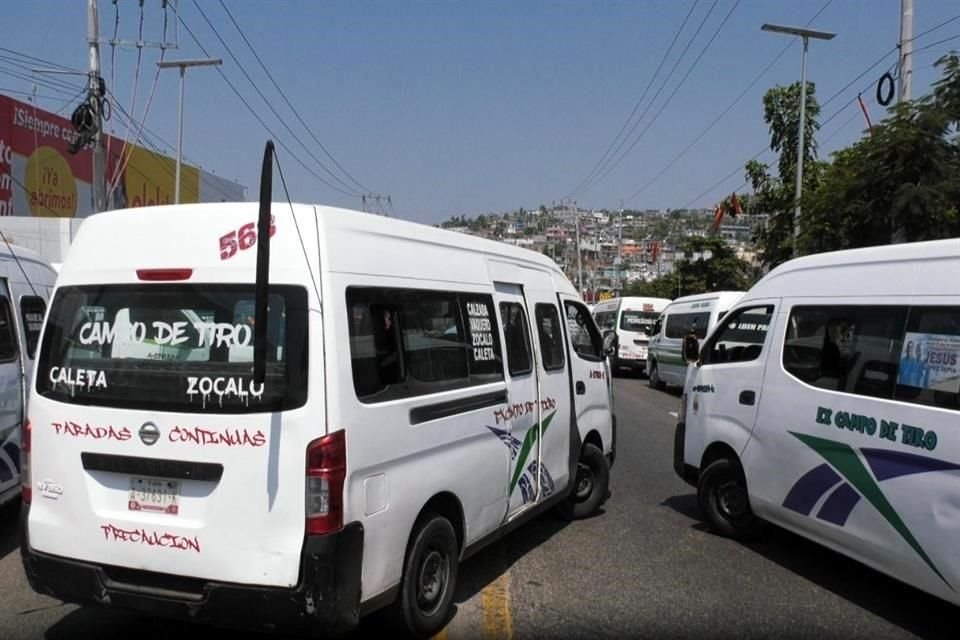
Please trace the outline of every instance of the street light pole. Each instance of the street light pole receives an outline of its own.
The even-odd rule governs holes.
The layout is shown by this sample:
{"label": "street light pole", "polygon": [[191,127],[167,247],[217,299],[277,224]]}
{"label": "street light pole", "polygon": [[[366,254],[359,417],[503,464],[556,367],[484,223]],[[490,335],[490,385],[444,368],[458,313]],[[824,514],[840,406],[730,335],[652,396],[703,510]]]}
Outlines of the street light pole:
{"label": "street light pole", "polygon": [[801,205],[805,133],[805,115],[808,41],[810,37],[825,40],[831,40],[836,34],[808,29],[778,25],[765,24],[760,28],[765,31],[789,34],[802,37],[803,42],[800,103],[796,178],[793,241],[793,257],[799,256],[798,247]]}
{"label": "street light pole", "polygon": [[187,67],[196,66],[213,66],[222,64],[222,59],[214,59],[199,59],[172,61],[166,61],[158,63],[159,68],[179,68],[180,74],[179,108],[178,111],[178,136],[176,166],[175,177],[175,204],[180,204],[181,182],[182,146],[183,130],[183,113],[185,78],[185,71]]}

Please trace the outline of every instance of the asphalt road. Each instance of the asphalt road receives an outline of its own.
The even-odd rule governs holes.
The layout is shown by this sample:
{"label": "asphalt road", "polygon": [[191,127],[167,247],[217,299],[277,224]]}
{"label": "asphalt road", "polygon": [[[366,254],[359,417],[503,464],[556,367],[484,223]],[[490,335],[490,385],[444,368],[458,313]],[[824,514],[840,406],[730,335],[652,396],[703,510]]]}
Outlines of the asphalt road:
{"label": "asphalt road", "polygon": [[[709,638],[955,638],[960,610],[785,531],[770,527],[762,540],[747,546],[707,533],[698,515],[693,490],[675,476],[671,465],[673,425],[677,394],[651,390],[643,379],[614,379],[616,408],[619,419],[618,458],[611,477],[611,496],[599,516],[568,524],[548,514],[522,527],[461,566],[456,615],[444,635],[448,638],[563,638],[686,637]],[[0,640],[96,638],[101,640],[210,637],[209,629],[149,619],[113,611],[83,609],[34,594],[25,582],[17,551],[15,511],[0,512]],[[373,634],[390,637],[389,629],[375,619],[365,623],[354,637]]]}

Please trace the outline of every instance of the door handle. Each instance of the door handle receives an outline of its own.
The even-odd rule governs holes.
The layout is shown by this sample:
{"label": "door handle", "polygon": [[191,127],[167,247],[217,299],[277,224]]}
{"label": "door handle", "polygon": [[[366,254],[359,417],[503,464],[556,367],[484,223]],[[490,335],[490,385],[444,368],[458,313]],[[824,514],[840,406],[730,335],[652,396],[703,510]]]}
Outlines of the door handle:
{"label": "door handle", "polygon": [[746,390],[741,392],[739,396],[739,400],[740,404],[747,405],[754,405],[755,401],[755,392],[751,390]]}
{"label": "door handle", "polygon": [[576,390],[576,394],[581,395],[585,394],[586,390],[585,383],[581,381],[577,381],[575,386]]}

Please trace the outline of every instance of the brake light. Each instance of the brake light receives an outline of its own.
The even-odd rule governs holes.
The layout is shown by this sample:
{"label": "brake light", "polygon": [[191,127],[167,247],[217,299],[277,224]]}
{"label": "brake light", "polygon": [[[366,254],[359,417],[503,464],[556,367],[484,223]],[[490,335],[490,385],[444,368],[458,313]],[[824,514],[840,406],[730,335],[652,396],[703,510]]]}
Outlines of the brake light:
{"label": "brake light", "polygon": [[307,447],[305,504],[306,518],[306,533],[315,535],[333,532],[343,528],[343,489],[346,473],[346,452],[345,433],[341,430],[311,442]]}
{"label": "brake light", "polygon": [[26,420],[21,431],[20,464],[21,486],[21,493],[22,499],[25,504],[31,504],[32,496],[30,465],[31,441],[31,425],[29,420]]}
{"label": "brake light", "polygon": [[138,279],[145,281],[181,281],[189,279],[192,274],[192,268],[174,268],[172,269],[139,269],[136,271]]}

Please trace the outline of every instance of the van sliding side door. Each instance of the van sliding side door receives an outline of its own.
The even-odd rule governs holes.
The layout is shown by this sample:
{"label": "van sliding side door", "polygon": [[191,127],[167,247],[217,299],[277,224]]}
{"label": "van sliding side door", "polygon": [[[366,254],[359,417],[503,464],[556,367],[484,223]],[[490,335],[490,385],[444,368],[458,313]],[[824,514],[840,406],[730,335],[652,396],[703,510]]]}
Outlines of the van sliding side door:
{"label": "van sliding side door", "polygon": [[9,290],[6,279],[0,279],[0,497],[19,483],[19,457],[20,425],[23,409],[22,404],[21,373],[18,359],[21,353]]}

